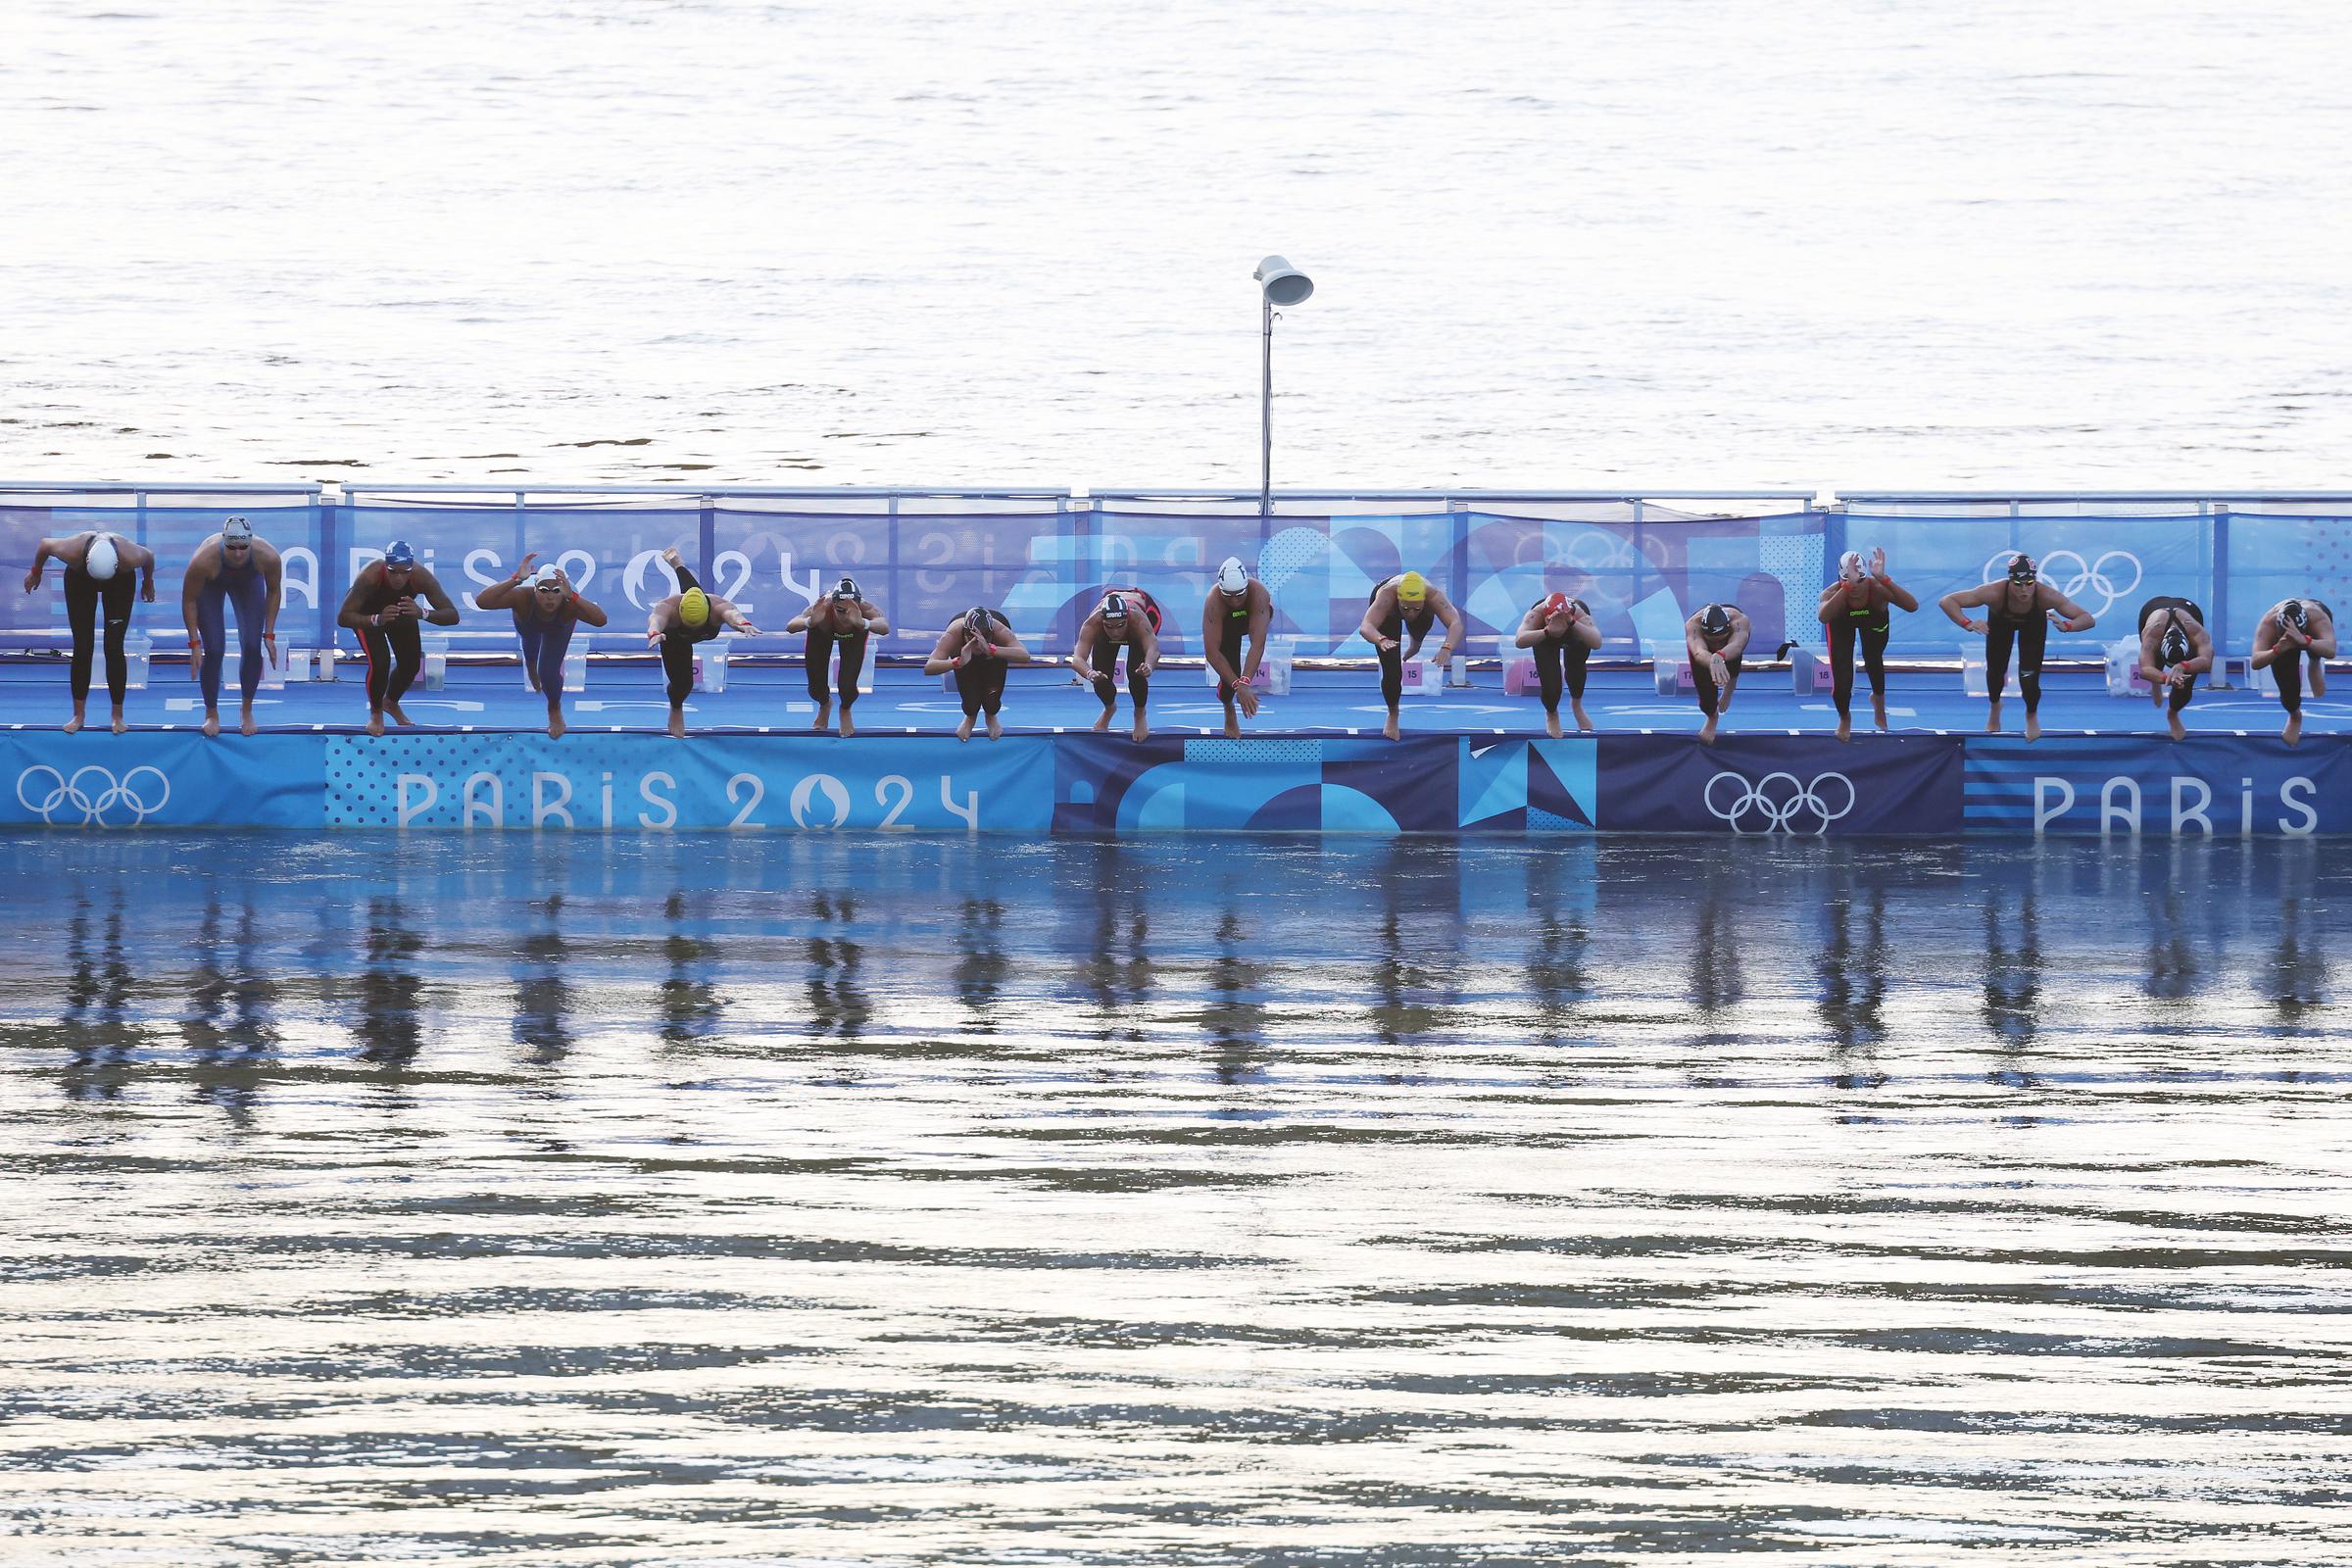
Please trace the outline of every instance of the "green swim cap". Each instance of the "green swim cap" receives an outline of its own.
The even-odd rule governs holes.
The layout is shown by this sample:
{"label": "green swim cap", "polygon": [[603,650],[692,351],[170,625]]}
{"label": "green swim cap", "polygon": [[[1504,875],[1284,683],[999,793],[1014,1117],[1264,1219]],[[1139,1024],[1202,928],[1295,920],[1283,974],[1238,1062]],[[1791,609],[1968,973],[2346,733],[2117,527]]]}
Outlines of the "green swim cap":
{"label": "green swim cap", "polygon": [[710,602],[704,590],[698,587],[688,589],[681,597],[678,609],[680,622],[690,628],[699,628],[709,620],[710,615]]}

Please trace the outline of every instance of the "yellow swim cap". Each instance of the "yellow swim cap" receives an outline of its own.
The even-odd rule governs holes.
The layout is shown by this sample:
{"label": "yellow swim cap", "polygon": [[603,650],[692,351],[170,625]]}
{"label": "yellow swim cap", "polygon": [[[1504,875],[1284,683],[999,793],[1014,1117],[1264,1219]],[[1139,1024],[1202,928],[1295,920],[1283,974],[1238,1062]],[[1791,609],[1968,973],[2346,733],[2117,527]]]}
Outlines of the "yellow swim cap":
{"label": "yellow swim cap", "polygon": [[1418,571],[1406,571],[1398,581],[1396,591],[1398,600],[1409,603],[1419,603],[1427,597],[1427,580]]}
{"label": "yellow swim cap", "polygon": [[710,602],[704,590],[698,587],[688,589],[681,597],[678,609],[681,623],[690,628],[699,628],[708,621],[710,615]]}

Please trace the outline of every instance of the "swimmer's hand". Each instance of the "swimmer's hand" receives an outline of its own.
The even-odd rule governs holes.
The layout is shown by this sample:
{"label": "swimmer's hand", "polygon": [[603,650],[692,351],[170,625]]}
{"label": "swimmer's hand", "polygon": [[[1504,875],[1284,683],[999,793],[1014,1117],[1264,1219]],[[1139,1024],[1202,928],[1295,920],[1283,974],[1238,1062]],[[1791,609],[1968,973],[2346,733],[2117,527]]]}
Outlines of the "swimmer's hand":
{"label": "swimmer's hand", "polygon": [[1886,556],[1884,547],[1875,548],[1868,568],[1873,577],[1885,578],[1886,574]]}
{"label": "swimmer's hand", "polygon": [[1965,632],[1976,635],[1984,635],[1988,629],[1987,623],[1980,620],[1964,619],[1961,624]]}
{"label": "swimmer's hand", "polygon": [[24,589],[27,594],[37,591],[41,577],[41,568],[36,565],[28,570],[24,581]]}
{"label": "swimmer's hand", "polygon": [[151,572],[144,578],[140,596],[143,602],[152,603],[156,601],[156,590],[153,576]]}
{"label": "swimmer's hand", "polygon": [[188,641],[189,667],[191,680],[200,682],[202,678],[203,647],[200,637],[191,634]]}
{"label": "swimmer's hand", "polygon": [[262,637],[270,663],[274,667],[279,666],[281,662],[278,652],[277,641],[273,630],[265,630]]}
{"label": "swimmer's hand", "polygon": [[1727,665],[1722,656],[1714,656],[1709,662],[1713,678],[1719,687],[1727,686],[1731,683]]}
{"label": "swimmer's hand", "polygon": [[521,559],[509,579],[511,583],[520,583],[531,568],[532,564],[537,558],[537,552],[529,552]]}
{"label": "swimmer's hand", "polygon": [[1103,678],[1096,673],[1090,665],[1080,662],[1073,662],[1073,669],[1082,680],[1089,684],[1095,684]]}
{"label": "swimmer's hand", "polygon": [[1251,685],[1246,681],[1237,687],[1236,693],[1241,710],[1245,716],[1255,716],[1259,706],[1259,700],[1255,691]]}
{"label": "swimmer's hand", "polygon": [[1397,650],[1399,646],[1398,640],[1385,637],[1376,641],[1376,647],[1383,652]]}
{"label": "swimmer's hand", "polygon": [[658,626],[650,627],[647,632],[647,639],[649,646],[657,646],[662,641],[665,634],[665,629]]}

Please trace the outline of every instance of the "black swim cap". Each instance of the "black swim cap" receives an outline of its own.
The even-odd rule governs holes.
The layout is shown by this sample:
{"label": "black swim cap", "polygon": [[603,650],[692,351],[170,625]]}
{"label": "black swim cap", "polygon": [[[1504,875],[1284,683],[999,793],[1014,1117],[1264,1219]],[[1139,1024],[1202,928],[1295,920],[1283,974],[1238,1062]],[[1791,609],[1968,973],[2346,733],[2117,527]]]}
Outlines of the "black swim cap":
{"label": "black swim cap", "polygon": [[984,642],[992,641],[992,618],[990,611],[984,606],[976,606],[967,612],[962,620],[968,634]]}
{"label": "black swim cap", "polygon": [[1123,596],[1112,592],[1104,600],[1102,609],[1102,613],[1105,619],[1125,618],[1129,612]]}
{"label": "black swim cap", "polygon": [[2016,584],[2032,583],[2038,579],[2037,565],[2030,556],[2021,553],[2014,556],[2009,564],[2007,576],[2010,582]]}
{"label": "black swim cap", "polygon": [[853,577],[843,576],[830,597],[837,601],[862,601],[862,593]]}
{"label": "black swim cap", "polygon": [[2160,638],[2158,652],[2158,666],[2167,668],[2186,661],[2191,657],[2191,644],[2187,634],[2177,624],[2167,628]]}
{"label": "black swim cap", "polygon": [[2308,622],[2308,615],[2304,606],[2299,600],[2290,599],[2282,604],[2278,612],[2279,619],[2282,625],[2290,625],[2299,630],[2306,629]]}
{"label": "black swim cap", "polygon": [[1702,612],[1701,622],[1702,631],[1709,636],[1726,636],[1732,629],[1732,620],[1729,612],[1723,605],[1710,603]]}

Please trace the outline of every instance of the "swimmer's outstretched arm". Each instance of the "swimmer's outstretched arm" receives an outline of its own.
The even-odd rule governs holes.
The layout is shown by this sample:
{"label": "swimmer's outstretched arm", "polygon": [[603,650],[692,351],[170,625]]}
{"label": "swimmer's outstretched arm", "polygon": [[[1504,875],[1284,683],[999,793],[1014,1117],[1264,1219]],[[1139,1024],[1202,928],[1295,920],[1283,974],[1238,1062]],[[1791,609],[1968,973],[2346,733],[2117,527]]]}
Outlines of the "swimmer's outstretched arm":
{"label": "swimmer's outstretched arm", "polygon": [[1151,625],[1148,617],[1139,616],[1134,619],[1137,629],[1140,634],[1137,645],[1142,655],[1142,664],[1140,670],[1130,662],[1130,677],[1138,673],[1149,674],[1156,665],[1159,645],[1157,635]]}
{"label": "swimmer's outstretched arm", "polygon": [[586,599],[575,590],[570,590],[566,580],[571,609],[580,621],[591,626],[601,628],[608,624],[608,613],[598,605]]}
{"label": "swimmer's outstretched arm", "polygon": [[1836,583],[1822,589],[1817,609],[1817,618],[1823,625],[1833,624],[1837,617],[1831,606],[1843,598],[1844,587],[1843,583]]}
{"label": "swimmer's outstretched arm", "polygon": [[890,625],[886,616],[876,605],[860,600],[860,610],[866,618],[868,635],[879,636],[889,635]]}
{"label": "swimmer's outstretched arm", "polygon": [[509,577],[482,588],[473,595],[476,608],[484,611],[519,608],[527,599],[528,592],[522,585],[538,553],[534,552],[525,555]]}
{"label": "swimmer's outstretched arm", "polygon": [[66,559],[59,540],[51,537],[43,537],[37,542],[29,567],[24,583],[24,591],[29,594],[37,590],[41,581],[45,561],[54,558],[64,563]]}
{"label": "swimmer's outstretched arm", "polygon": [[724,624],[744,635],[760,635],[759,629],[749,621],[730,601],[715,598],[710,600],[711,611]]}
{"label": "swimmer's outstretched arm", "polygon": [[1213,591],[1203,597],[1201,635],[1204,662],[1221,682],[1230,684],[1238,681],[1240,673],[1228,665],[1222,651],[1218,609],[1221,591]]}
{"label": "swimmer's outstretched arm", "polygon": [[1377,649],[1384,650],[1396,647],[1396,641],[1386,636],[1382,629],[1388,614],[1395,612],[1396,601],[1394,586],[1383,586],[1368,605],[1357,633]]}
{"label": "swimmer's outstretched arm", "polygon": [[1995,596],[2003,590],[2004,584],[1984,584],[1972,590],[1956,590],[1941,596],[1937,607],[1965,631],[1981,634],[1988,630],[1987,621],[1972,619],[1962,612],[1965,608],[1987,608],[1995,602]]}
{"label": "swimmer's outstretched arm", "polygon": [[992,644],[997,656],[1009,663],[1031,663],[1035,658],[1008,625],[999,625],[992,628]]}
{"label": "swimmer's outstretched arm", "polygon": [[961,662],[951,649],[952,642],[959,649],[966,634],[959,622],[943,631],[925,661],[922,673],[934,676],[948,673]]}
{"label": "swimmer's outstretched arm", "polygon": [[1248,646],[1242,676],[1245,681],[1253,681],[1263,659],[1273,611],[1271,593],[1262,583],[1252,581],[1248,588],[1249,614],[1246,632]]}
{"label": "swimmer's outstretched arm", "polygon": [[1088,617],[1081,627],[1068,662],[1071,668],[1090,684],[1100,678],[1092,666],[1091,656],[1098,637],[1101,621],[1099,612]]}
{"label": "swimmer's outstretched arm", "polygon": [[153,551],[123,540],[118,547],[122,564],[139,570],[143,576],[139,595],[143,602],[152,603],[156,600],[155,573],[157,559]]}
{"label": "swimmer's outstretched arm", "polygon": [[2336,632],[2331,616],[2325,632],[2310,635],[2305,640],[2308,652],[2324,659],[2335,657],[2337,651]]}
{"label": "swimmer's outstretched arm", "polygon": [[1446,664],[1466,640],[1467,632],[1465,620],[1460,612],[1443,592],[1432,585],[1429,591],[1439,619],[1446,628],[1446,635],[1442,641],[1437,662]]}
{"label": "swimmer's outstretched arm", "polygon": [[1569,611],[1572,634],[1589,649],[1597,650],[1602,646],[1603,638],[1596,621],[1590,615],[1578,610],[1573,604]]}
{"label": "swimmer's outstretched arm", "polygon": [[1884,589],[1889,602],[1908,612],[1916,612],[1920,607],[1915,596],[1895,582],[1886,571],[1884,565],[1884,551],[1879,551],[1875,560],[1873,573]]}
{"label": "swimmer's outstretched arm", "polygon": [[1531,648],[1537,646],[1544,640],[1547,634],[1546,618],[1539,606],[1525,614],[1514,638],[1514,646],[1521,648]]}
{"label": "swimmer's outstretched arm", "polygon": [[664,636],[673,618],[682,596],[672,595],[657,602],[650,610],[647,630],[647,639],[650,644],[659,643]]}
{"label": "swimmer's outstretched arm", "polygon": [[430,569],[419,565],[416,569],[417,584],[432,608],[430,613],[421,618],[434,625],[456,625],[461,617],[459,611]]}
{"label": "swimmer's outstretched arm", "polygon": [[1744,654],[1752,633],[1752,623],[1743,612],[1734,609],[1733,613],[1734,624],[1732,636],[1720,656],[1727,661],[1740,657]]}
{"label": "swimmer's outstretched arm", "polygon": [[360,608],[362,599],[381,577],[381,565],[370,563],[356,575],[338,613],[337,625],[357,629],[375,624],[374,617]]}
{"label": "swimmer's outstretched arm", "polygon": [[2047,584],[2043,584],[2040,592],[2047,597],[2040,601],[2039,607],[2048,612],[2061,615],[2058,628],[2071,633],[2078,633],[2089,629],[2096,624],[2096,617]]}

